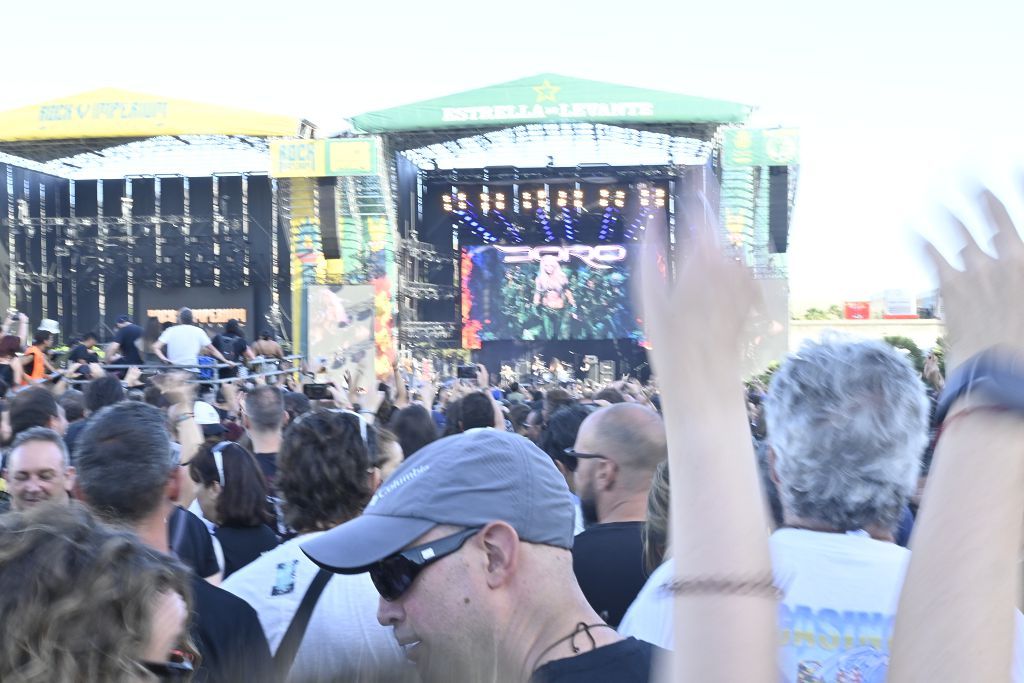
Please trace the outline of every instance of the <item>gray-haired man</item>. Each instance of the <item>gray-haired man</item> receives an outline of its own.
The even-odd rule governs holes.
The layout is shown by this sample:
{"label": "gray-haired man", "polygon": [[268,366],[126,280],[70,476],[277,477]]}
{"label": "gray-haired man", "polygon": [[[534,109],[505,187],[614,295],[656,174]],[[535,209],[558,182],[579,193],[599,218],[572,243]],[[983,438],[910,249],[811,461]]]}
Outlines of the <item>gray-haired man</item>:
{"label": "gray-haired man", "polygon": [[33,427],[18,434],[7,457],[3,476],[8,483],[12,509],[24,510],[41,503],[48,502],[67,504],[69,500],[69,493],[74,486],[75,468],[71,466],[68,450],[61,436],[55,431],[42,427]]}

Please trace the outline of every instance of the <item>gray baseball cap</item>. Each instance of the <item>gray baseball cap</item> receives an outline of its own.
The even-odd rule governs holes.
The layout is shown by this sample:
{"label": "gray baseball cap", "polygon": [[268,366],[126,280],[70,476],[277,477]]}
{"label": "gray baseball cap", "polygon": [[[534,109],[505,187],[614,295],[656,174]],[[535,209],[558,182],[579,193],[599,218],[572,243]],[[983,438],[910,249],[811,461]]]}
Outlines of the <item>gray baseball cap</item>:
{"label": "gray baseball cap", "polygon": [[574,536],[574,506],[566,483],[549,456],[524,437],[492,429],[476,429],[433,442],[404,462],[376,492],[362,515],[331,530],[302,545],[302,551],[321,567],[338,573],[353,574],[365,572],[375,563],[401,550],[437,525],[476,527],[501,520],[512,526],[523,541],[571,549]]}

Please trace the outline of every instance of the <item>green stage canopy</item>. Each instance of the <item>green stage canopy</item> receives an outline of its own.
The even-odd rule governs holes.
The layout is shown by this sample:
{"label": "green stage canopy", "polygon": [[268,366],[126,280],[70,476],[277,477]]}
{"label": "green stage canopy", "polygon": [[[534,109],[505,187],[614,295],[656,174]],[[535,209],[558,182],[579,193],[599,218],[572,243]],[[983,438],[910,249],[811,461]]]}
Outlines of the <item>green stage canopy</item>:
{"label": "green stage canopy", "polygon": [[499,127],[541,123],[579,122],[613,124],[742,123],[753,108],[744,104],[574,78],[548,73],[402,106],[367,113],[353,117],[352,121],[356,128],[369,133]]}

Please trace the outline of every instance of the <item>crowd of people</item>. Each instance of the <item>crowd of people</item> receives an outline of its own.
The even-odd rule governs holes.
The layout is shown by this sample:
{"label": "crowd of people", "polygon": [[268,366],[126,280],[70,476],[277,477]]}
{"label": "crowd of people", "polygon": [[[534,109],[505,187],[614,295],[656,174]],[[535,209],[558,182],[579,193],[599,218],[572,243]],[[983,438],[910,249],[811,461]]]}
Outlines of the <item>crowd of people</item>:
{"label": "crowd of people", "polygon": [[[86,335],[68,369],[58,372],[45,354],[56,331],[40,329],[26,352],[17,333],[0,339],[5,483],[10,511],[0,515],[0,616],[7,627],[0,650],[0,681],[534,681],[780,681],[788,682],[1024,680],[1024,618],[1015,610],[1024,504],[1021,358],[1024,316],[1004,304],[1024,281],[1024,247],[1002,204],[987,192],[980,201],[996,232],[994,257],[981,250],[965,229],[962,270],[932,250],[944,293],[949,340],[946,380],[935,357],[920,374],[900,352],[880,342],[826,336],[787,358],[766,384],[740,382],[743,331],[757,292],[745,269],[719,250],[712,224],[698,224],[671,268],[654,229],[645,249],[640,288],[656,381],[619,380],[595,392],[492,382],[482,365],[474,378],[411,390],[398,374],[375,390],[361,391],[357,379],[329,388],[330,399],[309,399],[295,379],[273,384],[237,369],[282,352],[268,336],[257,350],[233,323],[212,339],[182,309],[178,324],[158,333],[121,319],[104,367]],[[218,359],[219,390],[198,374],[204,354]],[[131,367],[154,359],[170,363],[169,372],[146,376]]]}

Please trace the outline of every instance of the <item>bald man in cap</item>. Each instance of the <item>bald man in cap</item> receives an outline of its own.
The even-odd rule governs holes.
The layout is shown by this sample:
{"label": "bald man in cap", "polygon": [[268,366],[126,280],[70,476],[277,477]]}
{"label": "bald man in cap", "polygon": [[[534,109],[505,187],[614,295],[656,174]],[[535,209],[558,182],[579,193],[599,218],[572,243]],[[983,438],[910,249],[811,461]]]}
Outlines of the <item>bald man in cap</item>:
{"label": "bald man in cap", "polygon": [[646,581],[641,535],[652,478],[657,467],[667,456],[665,429],[660,416],[651,409],[633,403],[620,403],[600,410],[589,416],[580,427],[575,444],[566,454],[576,461],[575,481],[587,530],[576,537],[573,552],[574,571],[583,592],[594,609],[612,626],[616,627]]}

